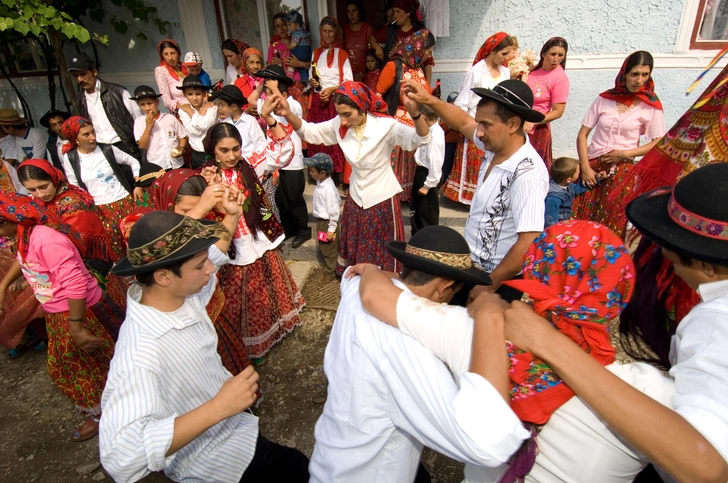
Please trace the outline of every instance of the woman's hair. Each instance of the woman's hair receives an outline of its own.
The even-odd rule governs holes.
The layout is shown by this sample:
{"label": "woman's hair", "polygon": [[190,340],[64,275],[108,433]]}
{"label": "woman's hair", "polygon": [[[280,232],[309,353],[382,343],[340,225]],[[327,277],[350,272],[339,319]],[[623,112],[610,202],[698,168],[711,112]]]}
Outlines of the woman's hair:
{"label": "woman's hair", "polygon": [[321,20],[319,28],[321,28],[326,25],[333,27],[333,28],[338,30],[339,26],[336,20],[332,17],[326,17]]}
{"label": "woman's hair", "polygon": [[277,19],[286,17],[287,14],[284,12],[279,12],[275,14],[273,18],[273,23]]}
{"label": "woman's hair", "polygon": [[184,182],[182,184],[178,190],[176,195],[175,202],[179,202],[182,196],[202,196],[203,192],[207,188],[207,184],[205,180],[202,176],[197,175],[189,178]]}
{"label": "woman's hair", "polygon": [[222,44],[221,49],[230,51],[239,55],[243,54],[239,50],[235,43],[230,39],[226,39]]}
{"label": "woman's hair", "polygon": [[365,12],[365,8],[361,0],[347,0],[346,7],[348,8],[349,5],[353,5],[356,6],[359,11],[359,21],[363,21],[366,15]]}
{"label": "woman's hair", "polygon": [[35,166],[25,165],[20,167],[17,171],[18,177],[21,183],[24,183],[29,180],[46,181],[52,181],[51,177],[48,173],[41,169]]}
{"label": "woman's hair", "polygon": [[510,36],[505,36],[502,41],[493,48],[491,52],[495,53],[505,49],[506,48],[514,46],[514,37]]}
{"label": "woman's hair", "polygon": [[176,50],[179,56],[181,56],[181,52],[179,47],[176,43],[168,41],[164,41],[159,44],[159,50],[160,54],[167,48],[172,48]]}
{"label": "woman's hair", "polygon": [[634,67],[644,65],[649,67],[652,73],[654,62],[653,57],[649,52],[645,51],[636,51],[628,57],[626,65],[625,74],[629,73]]}
{"label": "woman's hair", "polygon": [[430,32],[428,32],[428,34],[426,38],[424,48],[428,49],[435,46],[436,42],[436,39],[434,35]]}
{"label": "woman's hair", "polygon": [[354,109],[358,111],[359,114],[362,114],[363,112],[360,107],[356,105],[356,104],[352,99],[345,95],[340,93],[336,93],[333,98],[334,104],[345,105]]}
{"label": "woman's hair", "polygon": [[206,153],[209,155],[214,156],[214,150],[216,146],[222,139],[229,138],[233,138],[236,140],[242,145],[242,141],[241,136],[237,128],[233,125],[229,123],[219,123],[212,131],[210,134],[209,152]]}
{"label": "woman's hair", "polygon": [[375,59],[377,68],[381,68],[381,62],[379,58],[377,57],[376,52],[374,49],[369,49],[366,54],[366,57],[372,57]]}

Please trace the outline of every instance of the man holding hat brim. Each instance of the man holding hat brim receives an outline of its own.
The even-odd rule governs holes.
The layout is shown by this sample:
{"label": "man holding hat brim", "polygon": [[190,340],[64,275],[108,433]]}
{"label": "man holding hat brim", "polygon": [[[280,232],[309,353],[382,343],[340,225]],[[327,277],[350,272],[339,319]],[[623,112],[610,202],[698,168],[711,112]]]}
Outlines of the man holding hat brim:
{"label": "man holding hat brim", "polygon": [[195,75],[191,74],[183,79],[182,87],[177,85],[177,89],[182,90],[189,104],[178,104],[178,116],[188,135],[189,143],[192,150],[192,169],[199,169],[204,165],[207,159],[203,142],[209,128],[218,121],[218,107],[213,103],[208,101],[208,91],[210,86],[204,84],[200,78]]}
{"label": "man holding hat brim", "polygon": [[55,167],[63,171],[63,158],[62,147],[69,142],[62,132],[62,126],[63,122],[71,117],[70,112],[55,110],[50,110],[43,115],[39,121],[42,126],[49,130],[51,137],[47,144],[47,159],[50,160]]}
{"label": "man holding hat brim", "polygon": [[[494,284],[486,289],[478,287],[469,294],[471,298],[483,290],[496,291],[507,300],[520,299],[520,293],[508,287],[501,287],[501,282],[517,277],[521,272],[522,257],[534,239],[542,232],[544,227],[545,197],[548,191],[549,178],[545,165],[523,131],[524,122],[538,123],[544,121],[544,115],[533,109],[533,93],[527,84],[519,80],[504,80],[492,89],[474,88],[473,92],[481,97],[474,119],[457,107],[428,94],[422,87],[411,81],[404,81],[403,86],[411,99],[431,107],[444,123],[460,132],[486,153],[481,166],[477,184],[466,226],[465,237],[469,244],[474,262],[489,272]],[[457,304],[464,304],[466,298],[464,293],[456,296]]]}
{"label": "man holding hat brim", "polygon": [[[374,265],[357,265],[348,269],[341,282],[341,300],[324,358],[324,370],[329,381],[327,402],[315,428],[315,446],[309,467],[312,482],[346,481],[350,483],[369,483],[373,481],[414,481],[424,445],[457,460],[480,466],[500,466],[517,450],[529,435],[507,403],[508,378],[492,377],[495,372],[474,355],[469,371],[459,380],[459,389],[447,367],[420,343],[378,320],[365,311],[363,304],[377,301],[359,294],[363,278],[356,275],[379,270]],[[486,285],[490,283],[489,276],[473,264],[468,244],[460,234],[446,226],[428,226],[417,232],[408,242],[391,242],[386,245],[389,252],[405,266],[400,278],[391,280],[395,287],[378,296],[391,297],[390,292],[406,292],[422,298],[421,315],[426,320],[430,311],[437,313],[440,304],[448,303],[463,283]],[[502,365],[502,374],[508,370],[501,323],[500,345],[496,336],[475,338],[473,354],[491,353]],[[486,331],[497,330],[497,325],[487,318],[492,307],[482,303],[483,309],[475,314],[476,321],[485,318]]]}
{"label": "man holding hat brim", "polygon": [[133,128],[135,119],[142,116],[142,112],[135,103],[131,101],[129,92],[121,85],[111,83],[98,78],[98,71],[94,60],[82,53],[70,58],[68,72],[75,77],[78,83],[79,111],[80,115],[90,120],[94,126],[98,144],[111,144],[141,161],[141,153],[134,137]]}
{"label": "man holding hat brim", "polygon": [[264,475],[271,481],[308,482],[308,460],[300,451],[270,442],[258,432],[258,418],[246,410],[255,402],[258,376],[251,365],[234,378],[224,367],[217,352],[217,336],[205,307],[215,291],[217,269],[230,261],[226,253],[242,212],[242,195],[233,200],[229,190],[221,188],[213,201],[221,203],[226,213],[222,223],[206,220],[197,220],[168,211],[155,211],[142,216],[130,230],[127,255],[111,271],[119,276],[135,276],[137,281],[128,291],[127,316],[121,329],[102,398],[104,415],[100,423],[99,442],[101,464],[115,481],[137,481],[153,471],[164,470],[167,477],[176,481],[257,482]]}
{"label": "man holding hat brim", "polygon": [[159,112],[159,107],[161,94],[157,94],[151,86],[141,85],[135,89],[132,100],[136,101],[139,107],[145,115],[136,119],[134,123],[134,136],[140,149],[146,151],[146,161],[157,164],[168,170],[182,167],[184,161],[182,157],[188,141],[188,136],[182,124],[171,114]]}
{"label": "man holding hat brim", "polygon": [[16,109],[9,108],[7,109],[0,109],[0,126],[2,130],[14,140],[16,155],[16,159],[18,163],[26,159],[45,159],[46,153],[47,133],[40,129],[31,127],[27,118],[21,118]]}
{"label": "man holding hat brim", "polygon": [[[278,166],[280,177],[279,183],[275,195],[275,201],[281,215],[281,221],[287,238],[295,237],[291,243],[292,248],[298,248],[308,240],[312,238],[312,231],[308,224],[308,209],[304,196],[306,181],[303,162],[302,143],[297,133],[293,131],[290,138],[294,144],[294,156],[287,165]],[[303,112],[301,104],[288,94],[288,88],[293,84],[293,80],[286,75],[283,66],[272,64],[256,72],[255,76],[266,80],[253,91],[247,102],[257,105],[257,112],[262,112],[263,104],[262,95],[264,91],[266,96],[279,95],[286,97],[290,111],[302,118]],[[286,125],[290,124],[287,120],[274,111],[272,115],[276,122]],[[280,106],[276,110],[280,112]]]}

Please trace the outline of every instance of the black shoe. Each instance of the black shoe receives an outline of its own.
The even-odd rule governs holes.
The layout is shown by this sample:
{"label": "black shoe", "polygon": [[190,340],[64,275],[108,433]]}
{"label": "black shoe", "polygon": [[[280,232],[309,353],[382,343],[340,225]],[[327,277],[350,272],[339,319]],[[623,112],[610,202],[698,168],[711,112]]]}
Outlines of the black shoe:
{"label": "black shoe", "polygon": [[292,248],[296,249],[312,238],[312,236],[310,232],[309,233],[304,235],[300,234],[295,237],[291,244]]}

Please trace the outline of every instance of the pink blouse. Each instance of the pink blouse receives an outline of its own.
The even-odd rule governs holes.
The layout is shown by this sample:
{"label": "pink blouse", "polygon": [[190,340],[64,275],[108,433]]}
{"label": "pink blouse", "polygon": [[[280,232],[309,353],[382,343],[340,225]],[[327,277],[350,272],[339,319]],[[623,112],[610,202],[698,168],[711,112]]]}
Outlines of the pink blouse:
{"label": "pink blouse", "polygon": [[527,79],[527,83],[533,92],[534,98],[534,102],[533,109],[544,114],[550,112],[554,104],[566,103],[568,99],[570,87],[570,83],[568,77],[560,65],[550,71],[539,69],[530,73]]}
{"label": "pink blouse", "polygon": [[615,150],[621,150],[634,149],[640,145],[640,137],[643,136],[649,142],[666,134],[663,111],[652,107],[643,102],[632,106],[624,112],[618,112],[616,102],[599,96],[593,103],[582,121],[583,125],[594,130],[588,149],[589,159],[593,159]]}
{"label": "pink blouse", "polygon": [[155,78],[160,94],[162,94],[161,100],[170,112],[176,112],[178,104],[189,104],[189,102],[184,95],[183,91],[176,88],[182,86],[183,78],[177,80],[172,77],[164,66],[159,65],[155,69]]}
{"label": "pink blouse", "polygon": [[85,299],[87,308],[98,302],[102,293],[97,281],[86,268],[78,251],[71,241],[63,234],[47,226],[39,225],[32,230],[29,241],[28,252],[21,266],[23,274],[34,292],[36,297],[47,313],[60,313],[69,311],[68,299]]}

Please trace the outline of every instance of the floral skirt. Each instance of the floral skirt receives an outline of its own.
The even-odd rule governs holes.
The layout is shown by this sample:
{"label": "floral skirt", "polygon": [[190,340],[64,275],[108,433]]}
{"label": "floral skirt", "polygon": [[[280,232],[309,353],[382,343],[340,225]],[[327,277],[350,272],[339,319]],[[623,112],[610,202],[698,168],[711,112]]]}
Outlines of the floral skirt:
{"label": "floral skirt", "polygon": [[[20,342],[27,328],[35,320],[44,318],[45,312],[35,297],[32,287],[24,284],[22,289],[16,290],[12,287],[6,291],[4,306],[5,310],[0,316],[0,344],[7,349],[15,348]],[[9,250],[1,249],[0,254],[0,278],[4,277],[17,259]]]}
{"label": "floral skirt", "polygon": [[403,241],[405,237],[399,197],[395,196],[369,208],[365,209],[356,204],[350,196],[346,199],[341,220],[341,233],[336,273],[341,275],[347,267],[360,263],[370,263],[380,266],[383,271],[399,272],[401,265],[395,258],[391,256],[386,248],[386,243],[390,241]]}
{"label": "floral skirt", "polygon": [[97,205],[101,213],[101,219],[110,241],[112,252],[113,261],[117,262],[126,256],[126,244],[120,226],[121,220],[132,212],[136,207],[135,201],[131,195],[130,194],[118,201],[103,205]]}
{"label": "floral skirt", "polygon": [[460,136],[451,173],[443,189],[443,194],[450,200],[468,205],[470,205],[476,189],[480,170],[481,163],[485,155],[484,151],[477,148],[471,141],[467,140],[464,136]]}
{"label": "floral skirt", "polygon": [[[311,96],[311,106],[308,115],[308,122],[317,123],[329,121],[338,115],[331,96],[327,102],[322,102],[319,93],[315,92]],[[323,153],[327,154],[332,158],[334,167],[334,172],[339,173],[343,172],[346,162],[341,148],[337,145],[328,146],[320,145],[308,144],[308,158],[318,153]]]}
{"label": "floral skirt", "polygon": [[528,135],[530,143],[541,157],[549,170],[552,162],[552,138],[550,124],[545,124],[537,125],[532,133]]}
{"label": "floral skirt", "polygon": [[614,170],[612,175],[606,179],[598,186],[575,198],[573,204],[573,217],[577,219],[590,220],[605,225],[621,238],[625,238],[627,220],[624,208],[620,203],[608,203],[607,200],[614,188],[620,185],[630,176],[635,164],[631,161],[622,161],[618,163],[606,163],[599,158],[589,160],[591,168],[597,172]]}
{"label": "floral skirt", "polygon": [[302,323],[299,317],[300,312],[305,307],[305,302],[294,280],[279,251],[274,249],[268,251],[252,264],[241,266],[229,264],[222,267],[219,271],[219,283],[226,299],[224,311],[229,319],[235,323],[244,343],[249,356],[253,358],[263,357],[270,349],[296,327]]}
{"label": "floral skirt", "polygon": [[409,202],[410,200],[415,171],[417,166],[414,157],[415,151],[406,151],[397,145],[392,151],[390,157],[391,164],[395,175],[403,191],[399,195],[400,202]]}
{"label": "floral skirt", "polygon": [[238,332],[234,320],[231,319],[225,309],[225,296],[218,284],[207,306],[207,312],[214,325],[218,338],[218,353],[225,368],[234,375],[238,374],[250,364],[244,341]]}
{"label": "floral skirt", "polygon": [[50,377],[61,390],[81,411],[93,414],[99,414],[101,397],[105,385],[111,359],[114,352],[114,341],[108,328],[117,331],[125,316],[124,312],[105,292],[94,306],[87,308],[81,325],[93,335],[104,339],[104,347],[94,353],[88,353],[77,348],[69,329],[68,312],[49,314],[45,317],[48,336],[48,349],[47,366]]}

